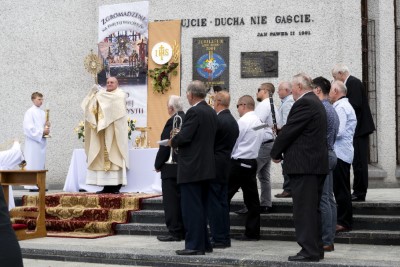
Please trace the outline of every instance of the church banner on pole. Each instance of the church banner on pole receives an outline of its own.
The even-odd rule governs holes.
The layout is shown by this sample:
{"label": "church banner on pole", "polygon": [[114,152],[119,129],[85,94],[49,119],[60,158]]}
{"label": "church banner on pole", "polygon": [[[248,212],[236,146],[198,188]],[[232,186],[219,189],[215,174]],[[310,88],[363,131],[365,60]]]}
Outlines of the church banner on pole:
{"label": "church banner on pole", "polygon": [[141,2],[125,3],[110,5],[99,6],[98,36],[98,48],[99,54],[104,65],[104,69],[99,73],[98,77],[99,85],[106,87],[106,78],[113,76],[117,78],[119,82],[119,87],[127,93],[127,108],[128,116],[132,119],[136,119],[136,126],[147,127],[147,80],[148,58],[148,16],[149,4],[147,0]]}

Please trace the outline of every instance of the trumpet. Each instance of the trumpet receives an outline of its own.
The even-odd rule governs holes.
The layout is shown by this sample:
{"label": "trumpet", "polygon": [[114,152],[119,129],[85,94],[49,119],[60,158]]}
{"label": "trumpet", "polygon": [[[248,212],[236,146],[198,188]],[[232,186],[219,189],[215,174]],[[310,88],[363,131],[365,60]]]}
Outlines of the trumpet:
{"label": "trumpet", "polygon": [[[178,115],[178,113],[177,112],[173,120],[173,127],[171,131],[170,136],[171,140],[181,129],[182,125],[182,117]],[[170,150],[170,155],[168,161],[164,163],[167,164],[177,164],[173,159],[173,153],[177,153],[177,150],[178,148],[175,149],[171,147]]]}

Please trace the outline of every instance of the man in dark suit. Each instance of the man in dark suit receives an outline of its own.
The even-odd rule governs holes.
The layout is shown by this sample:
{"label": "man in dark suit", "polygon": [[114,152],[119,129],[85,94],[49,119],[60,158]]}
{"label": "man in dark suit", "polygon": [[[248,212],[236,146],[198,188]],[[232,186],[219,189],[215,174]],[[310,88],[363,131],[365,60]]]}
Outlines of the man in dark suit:
{"label": "man in dark suit", "polygon": [[0,190],[0,266],[9,266],[18,267],[23,266],[21,250],[14,231],[11,225],[8,209],[5,200],[4,193],[1,187]]}
{"label": "man in dark suit", "polygon": [[207,225],[207,211],[209,182],[216,177],[215,167],[214,146],[215,136],[217,128],[217,116],[215,112],[204,100],[207,91],[203,82],[199,81],[192,81],[187,88],[187,98],[191,107],[187,112],[180,132],[171,139],[169,143],[174,148],[179,148],[178,174],[177,179],[181,192],[181,203],[182,213],[185,230],[185,249],[175,251],[179,255],[203,255],[207,252],[212,252],[211,244],[208,236]]}
{"label": "man in dark suit", "polygon": [[211,242],[213,248],[225,248],[231,246],[230,235],[230,222],[228,196],[228,177],[230,169],[230,163],[231,153],[239,133],[238,125],[236,121],[229,110],[230,100],[230,94],[226,91],[219,91],[214,98],[214,109],[217,113],[218,122],[215,143],[216,178],[210,182],[208,203],[209,222],[211,233]]}
{"label": "man in dark suit", "polygon": [[327,126],[327,119],[325,109],[318,97],[312,91],[311,82],[311,78],[304,74],[299,74],[293,77],[292,86],[292,91],[295,102],[288,116],[287,123],[281,130],[275,141],[274,145],[271,151],[271,156],[274,162],[277,163],[284,159],[283,166],[284,172],[289,176],[291,185],[293,201],[293,213],[297,242],[302,248],[300,252],[295,255],[288,258],[289,261],[319,261],[323,256],[323,252],[321,230],[321,221],[319,207],[324,181],[328,171]]}
{"label": "man in dark suit", "polygon": [[[165,163],[169,160],[171,153],[171,148],[168,146],[160,146],[156,157],[154,166],[157,172],[161,172],[164,212],[166,225],[169,231],[169,235],[156,236],[159,241],[179,241],[185,237],[185,233],[182,218],[180,200],[180,192],[177,183],[177,166],[176,162],[178,161],[176,153],[172,152],[172,159],[174,163]],[[171,116],[167,121],[161,134],[161,140],[170,139],[173,128],[174,127],[180,128],[185,115],[182,110],[181,97],[172,94],[169,98],[167,106],[169,115]],[[176,125],[173,126],[174,120]]]}
{"label": "man in dark suit", "polygon": [[354,152],[354,159],[352,164],[354,177],[353,188],[352,201],[365,201],[368,187],[368,166],[369,144],[369,135],[375,130],[375,126],[370,109],[366,92],[362,82],[357,78],[350,75],[348,67],[342,64],[338,64],[333,68],[332,73],[333,78],[344,83],[347,88],[347,97],[355,112],[357,119],[357,123],[353,140]]}

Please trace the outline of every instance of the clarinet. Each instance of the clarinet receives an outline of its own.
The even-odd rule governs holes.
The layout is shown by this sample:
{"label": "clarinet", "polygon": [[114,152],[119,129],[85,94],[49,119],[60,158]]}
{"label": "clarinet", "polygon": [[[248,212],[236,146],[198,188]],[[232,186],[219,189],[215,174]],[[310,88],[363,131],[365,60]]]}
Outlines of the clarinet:
{"label": "clarinet", "polygon": [[276,118],[274,105],[273,98],[273,93],[271,92],[269,92],[269,98],[271,107],[271,111],[273,123],[273,125],[272,129],[275,136],[279,133],[279,130],[278,130]]}

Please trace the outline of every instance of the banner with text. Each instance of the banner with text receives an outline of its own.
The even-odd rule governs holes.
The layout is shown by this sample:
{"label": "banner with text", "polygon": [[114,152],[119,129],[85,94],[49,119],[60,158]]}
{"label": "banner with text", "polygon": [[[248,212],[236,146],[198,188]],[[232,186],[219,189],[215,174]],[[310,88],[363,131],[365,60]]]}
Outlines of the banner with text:
{"label": "banner with text", "polygon": [[130,118],[137,120],[136,126],[143,127],[147,127],[147,97],[148,33],[148,14],[149,4],[147,0],[142,2],[124,3],[120,4],[99,6],[98,37],[98,51],[104,65],[104,69],[99,73],[98,78],[99,84],[104,87],[106,84],[106,79],[111,76],[116,77],[119,82],[119,87],[127,93],[127,111]]}

